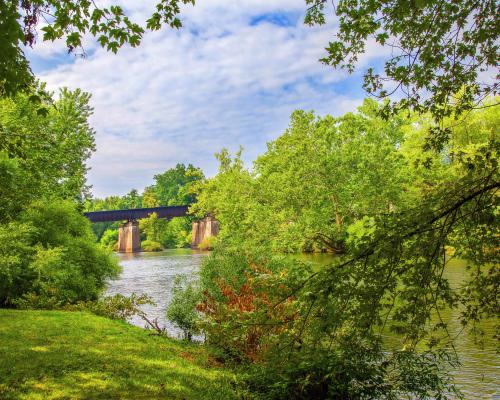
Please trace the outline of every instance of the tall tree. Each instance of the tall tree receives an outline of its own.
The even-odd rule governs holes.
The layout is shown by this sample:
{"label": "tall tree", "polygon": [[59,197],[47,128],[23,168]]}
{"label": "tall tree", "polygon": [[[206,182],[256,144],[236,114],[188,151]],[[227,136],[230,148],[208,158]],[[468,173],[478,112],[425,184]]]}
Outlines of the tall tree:
{"label": "tall tree", "polygon": [[92,112],[89,102],[90,95],[79,90],[71,91],[62,88],[58,99],[54,101],[48,96],[41,106],[51,106],[46,113],[39,113],[40,104],[36,104],[25,94],[20,93],[13,97],[0,99],[0,152],[5,160],[9,158],[12,169],[16,165],[18,177],[5,191],[22,197],[23,201],[13,202],[11,211],[5,209],[1,211],[13,215],[33,199],[55,197],[80,201],[88,195],[85,176],[87,171],[86,162],[94,149],[94,131],[89,127],[88,119]]}

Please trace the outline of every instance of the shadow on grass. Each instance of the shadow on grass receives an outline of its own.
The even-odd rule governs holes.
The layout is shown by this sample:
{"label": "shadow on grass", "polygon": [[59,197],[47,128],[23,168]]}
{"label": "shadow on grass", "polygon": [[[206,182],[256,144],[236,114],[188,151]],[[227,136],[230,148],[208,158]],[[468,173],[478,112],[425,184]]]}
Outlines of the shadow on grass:
{"label": "shadow on grass", "polygon": [[205,356],[202,348],[152,336],[148,332],[121,322],[113,321],[83,313],[77,313],[0,310],[0,398],[5,399],[197,399],[236,399],[232,389],[233,375],[226,371],[207,367],[203,360]]}

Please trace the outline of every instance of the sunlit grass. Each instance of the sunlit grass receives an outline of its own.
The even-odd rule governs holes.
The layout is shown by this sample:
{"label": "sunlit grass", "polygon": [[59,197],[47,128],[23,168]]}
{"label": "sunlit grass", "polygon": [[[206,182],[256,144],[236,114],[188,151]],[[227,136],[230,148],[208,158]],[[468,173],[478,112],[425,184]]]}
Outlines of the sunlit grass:
{"label": "sunlit grass", "polygon": [[202,347],[153,336],[149,332],[122,322],[110,320],[85,313],[72,312],[0,310],[0,399],[107,399],[232,399],[236,397],[232,389],[235,379],[234,375],[229,371],[209,366],[208,355]]}

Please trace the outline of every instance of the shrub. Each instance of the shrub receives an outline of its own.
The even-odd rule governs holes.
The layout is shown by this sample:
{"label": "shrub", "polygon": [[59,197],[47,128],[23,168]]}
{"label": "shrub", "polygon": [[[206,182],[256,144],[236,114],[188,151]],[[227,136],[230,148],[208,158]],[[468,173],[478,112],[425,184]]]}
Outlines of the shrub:
{"label": "shrub", "polygon": [[184,338],[191,340],[193,335],[200,333],[199,324],[199,315],[196,309],[197,305],[201,299],[201,295],[198,289],[190,283],[187,283],[185,277],[177,276],[174,283],[173,294],[172,300],[167,310],[167,318],[184,332]]}
{"label": "shrub", "polygon": [[[204,262],[200,275],[201,286],[203,297],[197,309],[205,315],[202,326],[208,342],[221,350],[227,359],[238,362],[256,361],[261,358],[266,351],[269,337],[275,337],[295,319],[296,314],[295,303],[292,297],[287,298],[289,287],[296,280],[296,276],[303,276],[310,270],[309,265],[297,260],[289,260],[282,256],[266,256],[266,251],[250,250],[246,253],[231,249],[226,249],[218,247]],[[279,301],[284,297],[285,301]]]}
{"label": "shrub", "polygon": [[106,248],[111,250],[115,250],[116,245],[117,247],[118,237],[118,229],[107,229],[103,234],[101,238],[100,243]]}
{"label": "shrub", "polygon": [[161,251],[163,250],[163,246],[159,243],[155,241],[148,240],[144,240],[141,244],[141,248],[143,251],[150,252],[156,252]]}
{"label": "shrub", "polygon": [[[349,319],[351,310],[345,306],[345,298],[352,299],[352,292],[335,292],[325,300],[322,296],[330,285],[338,285],[344,279],[350,282],[350,271],[345,268],[324,268],[313,273],[311,265],[287,257],[267,255],[265,251],[247,249],[245,252],[219,247],[204,262],[201,271],[201,287],[203,298],[197,308],[205,315],[202,324],[208,343],[216,347],[222,359],[244,364],[248,367],[245,379],[248,390],[260,399],[280,399],[303,400],[307,399],[418,398],[444,398],[439,394],[453,391],[452,383],[446,372],[446,366],[456,366],[455,361],[444,352],[434,351],[419,352],[414,349],[403,350],[383,348],[380,335],[363,321],[354,325]],[[318,276],[318,280],[312,281],[310,276]]]}
{"label": "shrub", "polygon": [[98,295],[104,287],[107,279],[117,276],[120,268],[111,254],[96,243],[88,220],[77,211],[73,202],[57,202],[35,202],[19,215],[19,220],[0,227],[0,305],[6,306],[17,305],[25,307],[51,308],[64,304],[97,299]]}
{"label": "shrub", "polygon": [[199,243],[198,248],[200,250],[212,250],[214,249],[217,238],[218,237],[212,236],[208,236],[210,237],[206,237]]}

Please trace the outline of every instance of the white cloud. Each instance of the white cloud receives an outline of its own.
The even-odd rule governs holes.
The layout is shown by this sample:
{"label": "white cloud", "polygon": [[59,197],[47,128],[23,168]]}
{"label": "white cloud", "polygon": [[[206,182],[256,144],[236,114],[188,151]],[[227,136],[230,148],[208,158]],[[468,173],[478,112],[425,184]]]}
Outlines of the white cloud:
{"label": "white cloud", "polygon": [[[278,136],[286,127],[290,113],[297,108],[314,109],[319,113],[340,114],[353,109],[361,100],[361,93],[345,87],[346,74],[323,65],[318,62],[334,32],[334,26],[310,28],[303,26],[302,21],[305,5],[303,1],[276,0],[272,2],[258,0],[240,1],[208,0],[186,8],[183,15],[184,27],[179,32],[167,29],[147,34],[138,49],[122,48],[116,56],[99,48],[87,59],[72,59],[69,63],[57,65],[44,71],[40,77],[53,90],[60,86],[77,87],[92,93],[95,112],[92,123],[97,132],[97,151],[90,161],[89,181],[96,196],[125,193],[131,188],[141,189],[151,182],[153,175],[180,162],[189,163],[202,167],[208,175],[214,174],[218,165],[212,154],[224,146],[234,149],[243,144],[248,161],[264,151],[266,142]],[[284,13],[298,20],[290,26],[281,26],[267,22],[250,25],[252,18],[268,13]],[[145,7],[143,2],[123,2],[135,18],[145,19],[151,9],[151,1]],[[32,53],[40,57],[49,57],[64,50],[56,45],[51,49],[35,47]],[[381,54],[379,48],[370,46],[360,62],[364,64]]]}

